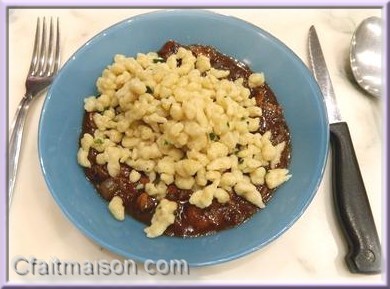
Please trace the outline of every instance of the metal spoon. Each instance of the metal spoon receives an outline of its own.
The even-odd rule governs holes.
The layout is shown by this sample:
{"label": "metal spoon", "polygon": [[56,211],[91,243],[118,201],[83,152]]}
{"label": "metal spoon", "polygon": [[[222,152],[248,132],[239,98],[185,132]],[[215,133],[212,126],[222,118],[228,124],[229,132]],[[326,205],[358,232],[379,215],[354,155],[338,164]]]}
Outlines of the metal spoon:
{"label": "metal spoon", "polygon": [[360,23],[353,35],[350,47],[350,62],[352,71],[355,79],[359,85],[359,86],[372,95],[380,97],[382,93],[382,20],[378,17],[369,17]]}

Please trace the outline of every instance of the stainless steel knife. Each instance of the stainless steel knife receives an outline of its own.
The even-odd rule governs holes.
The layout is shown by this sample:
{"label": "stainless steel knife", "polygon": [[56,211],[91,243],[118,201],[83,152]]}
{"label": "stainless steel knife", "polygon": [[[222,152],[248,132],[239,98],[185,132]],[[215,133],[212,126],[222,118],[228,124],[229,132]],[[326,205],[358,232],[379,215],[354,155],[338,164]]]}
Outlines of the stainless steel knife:
{"label": "stainless steel knife", "polygon": [[335,95],[329,74],[316,31],[314,26],[311,26],[309,32],[308,51],[309,49],[309,59],[313,74],[318,83],[324,97],[328,114],[330,125],[330,135],[332,147],[332,181],[334,198],[337,216],[348,245],[348,252],[345,257],[346,262],[349,269],[352,273],[375,274],[381,272],[381,249],[378,235],[364,184],[358,164],[349,130],[347,123],[342,121],[340,113],[336,103]]}

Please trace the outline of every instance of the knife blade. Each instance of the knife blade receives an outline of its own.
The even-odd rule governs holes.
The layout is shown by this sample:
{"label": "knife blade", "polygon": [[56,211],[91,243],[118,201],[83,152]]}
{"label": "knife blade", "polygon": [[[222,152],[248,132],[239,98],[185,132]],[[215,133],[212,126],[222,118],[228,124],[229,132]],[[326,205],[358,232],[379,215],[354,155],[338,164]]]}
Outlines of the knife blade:
{"label": "knife blade", "polygon": [[315,27],[311,26],[309,30],[308,44],[309,60],[314,77],[318,83],[324,98],[330,124],[330,136],[332,151],[332,186],[336,212],[340,225],[348,246],[348,251],[345,257],[346,264],[352,273],[373,274],[380,273],[382,260],[380,243],[369,201],[357,160],[353,144],[347,123],[342,120],[339,110],[337,106],[336,99],[332,84]]}

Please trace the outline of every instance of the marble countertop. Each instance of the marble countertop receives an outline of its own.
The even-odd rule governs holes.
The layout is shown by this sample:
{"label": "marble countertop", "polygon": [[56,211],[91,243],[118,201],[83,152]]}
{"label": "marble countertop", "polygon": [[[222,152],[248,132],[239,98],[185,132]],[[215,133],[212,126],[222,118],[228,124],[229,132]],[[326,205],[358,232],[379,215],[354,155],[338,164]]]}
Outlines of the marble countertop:
{"label": "marble countertop", "polygon": [[[100,276],[96,277],[64,276],[17,275],[11,262],[16,256],[35,257],[46,261],[54,256],[60,259],[78,261],[103,259],[110,260],[123,258],[103,249],[85,236],[65,217],[51,195],[45,182],[39,165],[37,145],[38,122],[45,96],[36,100],[30,108],[21,156],[21,160],[12,207],[9,213],[9,280],[13,283],[48,282],[66,283],[71,282],[98,282],[102,284],[120,283],[129,285],[143,283],[156,284],[186,282],[193,284],[333,284],[384,284],[384,275],[362,275],[349,273],[345,263],[346,246],[334,212],[331,185],[331,160],[328,161],[323,179],[314,200],[299,220],[283,235],[264,248],[237,260],[210,267],[193,268],[188,276],[152,276],[141,270],[136,276]],[[382,15],[382,9],[209,9],[219,13],[236,16],[262,28],[277,37],[289,47],[307,64],[307,37],[309,27],[314,24],[319,34],[334,86],[342,116],[348,123],[355,147],[356,153],[379,234],[383,233],[383,162],[383,108],[381,101],[366,94],[353,83],[348,64],[349,46],[354,29],[365,17]],[[82,45],[93,36],[107,27],[131,16],[151,11],[146,9],[10,9],[9,15],[9,121],[11,122],[17,106],[24,93],[24,82],[29,64],[37,16],[60,16],[63,49],[62,58],[64,62]]]}

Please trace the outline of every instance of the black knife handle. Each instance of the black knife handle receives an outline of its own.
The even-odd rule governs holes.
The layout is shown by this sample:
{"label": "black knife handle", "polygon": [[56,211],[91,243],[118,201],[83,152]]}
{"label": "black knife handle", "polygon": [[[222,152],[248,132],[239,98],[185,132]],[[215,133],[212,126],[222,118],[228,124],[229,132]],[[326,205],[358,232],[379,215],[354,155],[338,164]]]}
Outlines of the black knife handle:
{"label": "black knife handle", "polygon": [[332,172],[334,200],[335,201],[336,213],[348,244],[348,252],[345,258],[347,264],[350,271],[354,273],[375,274],[381,272],[381,249],[378,235],[365,188],[355,153],[347,122],[334,123],[330,125],[330,134],[332,146],[333,164]]}

